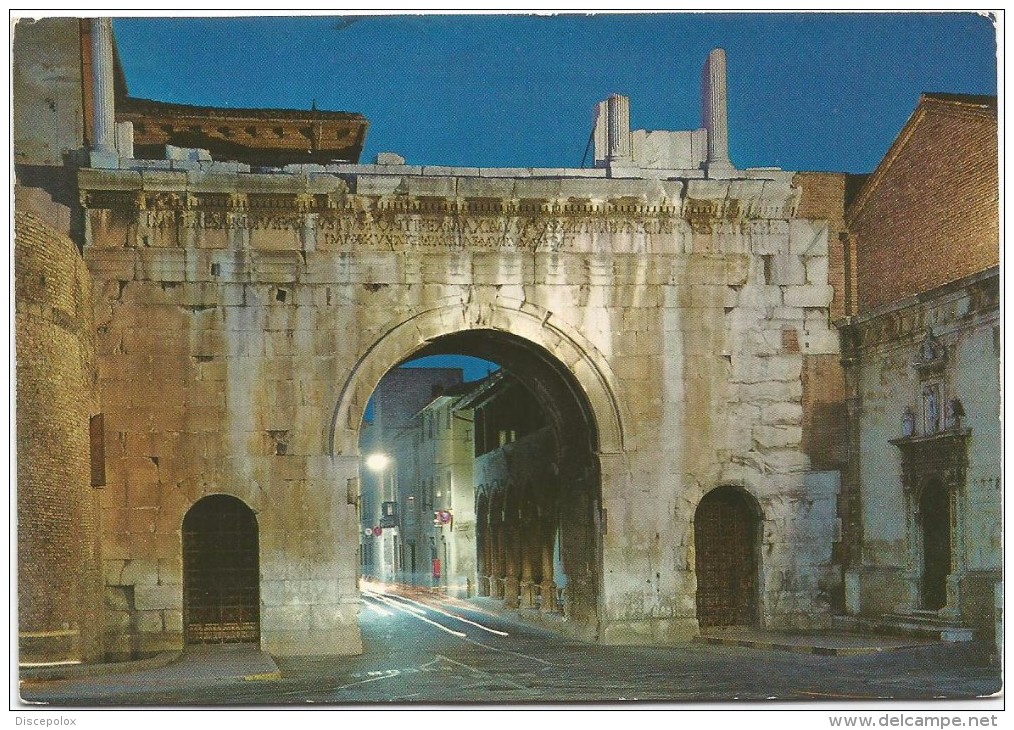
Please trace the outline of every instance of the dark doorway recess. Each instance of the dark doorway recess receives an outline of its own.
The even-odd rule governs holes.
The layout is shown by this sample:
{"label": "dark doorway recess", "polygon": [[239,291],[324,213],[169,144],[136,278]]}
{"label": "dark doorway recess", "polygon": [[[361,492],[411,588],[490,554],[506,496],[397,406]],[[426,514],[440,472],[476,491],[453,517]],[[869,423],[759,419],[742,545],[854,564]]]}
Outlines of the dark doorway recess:
{"label": "dark doorway recess", "polygon": [[183,522],[184,595],[184,631],[186,644],[259,643],[259,594],[258,529],[255,515],[242,501],[227,495],[213,495],[199,500],[187,513]]}
{"label": "dark doorway recess", "polygon": [[929,481],[922,491],[919,504],[923,533],[923,575],[922,592],[923,608],[929,610],[939,610],[946,605],[947,592],[946,588],[947,578],[951,571],[951,521],[950,496],[939,480],[934,478]]}
{"label": "dark doorway recess", "polygon": [[759,538],[759,515],[751,499],[743,490],[733,487],[720,487],[707,494],[699,504],[695,517],[695,534],[697,589],[697,614],[701,628],[744,625],[756,625],[758,613],[758,572],[757,545]]}

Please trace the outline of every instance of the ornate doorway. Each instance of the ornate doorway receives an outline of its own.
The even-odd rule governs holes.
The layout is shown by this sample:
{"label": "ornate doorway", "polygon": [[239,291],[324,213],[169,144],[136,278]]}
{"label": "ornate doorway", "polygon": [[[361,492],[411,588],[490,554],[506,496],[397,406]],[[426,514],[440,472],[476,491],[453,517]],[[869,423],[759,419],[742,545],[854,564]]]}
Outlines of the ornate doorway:
{"label": "ornate doorway", "polygon": [[947,601],[947,578],[951,571],[952,562],[951,535],[951,514],[950,495],[937,478],[933,478],[923,487],[919,502],[923,543],[922,600],[923,608],[929,610],[938,610],[944,607]]}
{"label": "ornate doorway", "polygon": [[903,487],[905,495],[909,538],[909,608],[935,611],[947,608],[957,609],[959,603],[957,595],[948,595],[949,577],[955,574],[960,576],[963,570],[960,546],[962,542],[960,531],[962,503],[967,463],[968,430],[951,429],[926,436],[910,436],[890,441],[900,449]]}
{"label": "ornate doorway", "polygon": [[187,513],[183,521],[184,605],[184,634],[186,644],[254,643],[259,641],[259,590],[258,529],[255,515],[242,501],[227,495],[213,495],[199,500]]}
{"label": "ornate doorway", "polygon": [[758,569],[757,550],[759,523],[757,512],[744,491],[733,487],[720,487],[707,494],[701,501],[697,509],[694,523],[697,581],[697,616],[701,627],[752,625],[757,624],[758,608]]}

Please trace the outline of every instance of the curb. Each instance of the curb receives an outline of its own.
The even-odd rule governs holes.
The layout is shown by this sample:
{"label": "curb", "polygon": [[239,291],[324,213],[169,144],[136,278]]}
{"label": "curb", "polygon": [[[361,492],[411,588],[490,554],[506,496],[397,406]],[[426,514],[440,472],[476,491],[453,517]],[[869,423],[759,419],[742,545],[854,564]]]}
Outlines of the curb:
{"label": "curb", "polygon": [[278,681],[282,679],[281,671],[277,671],[256,674],[246,675],[242,677],[243,681],[251,682],[258,681]]}
{"label": "curb", "polygon": [[46,681],[72,679],[142,671],[161,668],[175,662],[183,656],[183,651],[166,651],[144,659],[122,662],[100,663],[88,663],[47,667],[39,667],[19,668],[19,679],[31,681]]}
{"label": "curb", "polygon": [[884,653],[921,647],[925,644],[910,644],[887,647],[877,646],[843,647],[834,647],[810,645],[787,644],[770,641],[701,636],[694,638],[695,642],[713,645],[718,645],[760,649],[823,656],[859,656]]}

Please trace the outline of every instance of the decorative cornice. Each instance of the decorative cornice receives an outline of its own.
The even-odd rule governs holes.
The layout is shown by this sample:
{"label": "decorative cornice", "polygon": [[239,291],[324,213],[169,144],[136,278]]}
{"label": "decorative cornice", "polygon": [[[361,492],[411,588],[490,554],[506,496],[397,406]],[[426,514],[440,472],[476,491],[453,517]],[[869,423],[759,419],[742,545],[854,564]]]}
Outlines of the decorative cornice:
{"label": "decorative cornice", "polygon": [[82,190],[81,203],[87,209],[112,209],[122,211],[173,211],[208,210],[273,214],[303,213],[334,214],[344,211],[369,213],[376,216],[493,217],[538,217],[547,219],[617,221],[643,220],[657,223],[661,230],[669,230],[682,220],[697,232],[710,233],[718,226],[732,225],[750,233],[764,233],[771,223],[784,224],[780,218],[773,221],[750,213],[749,207],[734,199],[715,201],[635,201],[625,198],[594,202],[586,199],[508,198],[471,198],[395,195],[379,196],[332,193],[327,194],[254,192],[191,192],[184,188],[175,190]]}
{"label": "decorative cornice", "polygon": [[971,433],[971,429],[952,429],[935,432],[931,434],[916,435],[894,439],[888,441],[903,451],[915,451],[928,446],[936,448],[941,445],[950,445],[956,443],[962,443]]}
{"label": "decorative cornice", "polygon": [[903,486],[906,491],[919,491],[929,476],[939,477],[948,490],[957,491],[964,485],[968,460],[967,453],[967,444],[971,433],[970,429],[952,429],[931,434],[894,439],[889,442],[900,450],[902,457],[902,476]]}
{"label": "decorative cornice", "polygon": [[133,123],[135,151],[163,157],[165,146],[209,149],[215,159],[240,161],[255,165],[280,166],[291,163],[309,162],[325,164],[335,160],[357,162],[361,154],[369,124],[362,114],[313,110],[251,109],[217,108],[167,103],[127,97],[118,101],[116,112],[117,121]]}
{"label": "decorative cornice", "polygon": [[[933,324],[937,329],[949,323],[959,324],[981,314],[999,311],[999,267],[993,268],[945,285],[860,317],[851,317],[837,323],[842,335],[842,355],[857,356],[860,351],[886,344],[904,343],[915,344],[924,336],[928,325]],[[927,312],[954,305],[962,298],[967,298],[967,305],[950,317],[929,317]],[[929,358],[922,363],[929,371],[940,365],[937,358]]]}

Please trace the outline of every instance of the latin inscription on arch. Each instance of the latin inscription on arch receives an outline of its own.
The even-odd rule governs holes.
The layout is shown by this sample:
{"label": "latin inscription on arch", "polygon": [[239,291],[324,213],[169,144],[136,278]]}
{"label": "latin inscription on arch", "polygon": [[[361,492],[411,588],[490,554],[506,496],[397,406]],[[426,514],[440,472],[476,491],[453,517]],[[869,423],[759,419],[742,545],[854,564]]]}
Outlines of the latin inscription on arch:
{"label": "latin inscription on arch", "polygon": [[194,230],[214,230],[245,229],[253,231],[297,231],[308,225],[315,228],[321,248],[345,249],[361,247],[374,248],[498,248],[531,250],[542,249],[565,250],[572,247],[576,238],[594,235],[623,235],[635,237],[673,234],[677,229],[676,221],[670,218],[604,217],[569,217],[427,216],[396,214],[353,213],[336,215],[318,214],[205,211],[166,210],[140,210],[140,226],[150,230],[165,230],[179,227]]}
{"label": "latin inscription on arch", "polygon": [[[290,195],[126,192],[115,195],[102,191],[87,193],[83,201],[93,209],[107,208],[136,222],[138,232],[159,233],[162,240],[174,231],[189,231],[185,240],[194,242],[200,231],[260,233],[260,243],[254,245],[275,248],[300,247],[299,241],[312,241],[317,250],[394,249],[466,249],[548,251],[581,250],[591,248],[616,251],[659,249],[649,241],[652,237],[679,235],[688,225],[677,208],[612,202],[600,204],[500,200],[475,202],[453,199],[381,198],[306,194]],[[279,234],[277,241],[262,238]]]}
{"label": "latin inscription on arch", "polygon": [[435,248],[439,247],[502,248],[529,250],[548,248],[558,250],[571,248],[576,238],[596,234],[642,236],[675,233],[677,226],[673,219],[622,217],[559,217],[447,216],[417,216],[401,214],[377,215],[363,213],[351,215],[320,216],[316,222],[320,243],[326,248],[350,248],[361,246]]}

